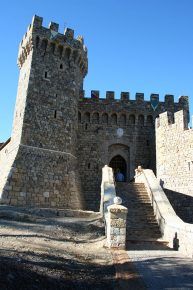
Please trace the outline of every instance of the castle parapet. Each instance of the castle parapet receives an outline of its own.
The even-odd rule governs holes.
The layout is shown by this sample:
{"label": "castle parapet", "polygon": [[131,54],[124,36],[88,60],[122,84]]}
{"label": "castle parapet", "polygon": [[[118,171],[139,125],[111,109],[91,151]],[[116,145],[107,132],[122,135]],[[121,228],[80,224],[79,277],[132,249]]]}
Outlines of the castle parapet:
{"label": "castle parapet", "polygon": [[43,21],[43,17],[42,17],[35,15],[34,15],[32,19],[32,26],[36,28],[38,28],[42,27]]}
{"label": "castle parapet", "polygon": [[92,90],[90,96],[91,97],[85,97],[85,92],[81,91],[80,92],[80,99],[84,98],[86,102],[87,101],[95,99],[96,100],[100,100],[100,102],[106,102],[107,100],[110,102],[130,103],[134,104],[136,101],[136,105],[143,105],[141,104],[147,105],[145,104],[151,105],[154,111],[161,105],[163,110],[163,105],[165,110],[173,112],[182,109],[188,112],[189,110],[189,106],[188,97],[186,96],[182,96],[180,97],[178,102],[174,102],[174,95],[169,94],[165,95],[164,100],[165,101],[160,101],[159,98],[159,94],[155,93],[151,93],[149,100],[145,100],[144,95],[144,93],[136,93],[135,95],[135,99],[131,99],[130,97],[130,93],[128,92],[122,92],[120,93],[120,97],[115,99],[115,92],[113,91],[106,91],[106,95],[105,97],[100,95],[100,91],[98,90]]}
{"label": "castle parapet", "polygon": [[186,129],[188,128],[187,115],[185,111],[183,110],[181,110],[174,113],[174,114],[170,112],[165,112],[160,114],[159,116],[160,117],[156,119],[156,127],[159,129],[163,128],[165,129],[171,125],[176,127],[175,128],[181,131]]}
{"label": "castle parapet", "polygon": [[47,53],[53,53],[54,56],[62,60],[68,58],[70,65],[76,64],[80,69],[84,77],[87,73],[88,67],[87,53],[87,49],[84,45],[84,40],[82,36],[78,36],[76,40],[74,37],[74,29],[66,28],[63,34],[59,32],[59,24],[54,22],[50,22],[48,28],[42,26],[43,22],[43,18],[36,15],[32,18],[32,22],[27,32],[24,36],[20,44],[18,58],[18,64],[19,68],[21,68],[31,51],[34,50],[38,51],[39,50],[43,57]]}
{"label": "castle parapet", "polygon": [[69,28],[66,28],[64,32],[64,36],[65,35],[67,39],[73,40],[74,36],[74,30]]}
{"label": "castle parapet", "polygon": [[97,100],[99,99],[99,91],[97,90],[92,90],[91,93],[91,98]]}
{"label": "castle parapet", "polygon": [[49,27],[49,29],[54,31],[57,32],[58,32],[59,28],[59,24],[58,24],[54,22],[50,22]]}
{"label": "castle parapet", "polygon": [[166,106],[170,106],[174,105],[174,95],[166,94],[165,96],[165,100]]}
{"label": "castle parapet", "polygon": [[136,99],[137,103],[141,103],[144,102],[144,93],[136,93]]}
{"label": "castle parapet", "polygon": [[106,94],[106,99],[109,100],[114,100],[115,96],[115,92],[113,91],[107,91]]}
{"label": "castle parapet", "polygon": [[130,97],[129,92],[121,92],[121,99],[122,101],[126,101],[129,100]]}
{"label": "castle parapet", "polygon": [[155,101],[159,102],[159,94],[152,93],[150,96],[150,101]]}
{"label": "castle parapet", "polygon": [[189,97],[187,96],[180,96],[179,99],[179,104],[183,106],[184,107],[189,108]]}

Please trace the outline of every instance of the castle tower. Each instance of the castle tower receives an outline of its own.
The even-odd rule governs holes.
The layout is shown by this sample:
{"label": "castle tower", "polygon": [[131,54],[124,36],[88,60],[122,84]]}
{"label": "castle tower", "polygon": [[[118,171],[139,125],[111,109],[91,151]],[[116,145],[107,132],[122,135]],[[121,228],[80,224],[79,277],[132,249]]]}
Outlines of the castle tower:
{"label": "castle tower", "polygon": [[1,200],[9,204],[16,205],[47,206],[53,206],[71,208],[84,208],[83,201],[78,173],[76,153],[76,140],[78,121],[78,101],[80,90],[83,90],[83,80],[87,72],[87,50],[84,45],[82,36],[74,40],[74,31],[68,28],[65,30],[64,35],[58,32],[58,24],[51,22],[48,29],[42,26],[42,17],[35,16],[19,47],[18,63],[20,70],[17,99],[16,103],[11,141],[1,153],[0,160],[3,173],[0,182],[0,192],[2,192]]}

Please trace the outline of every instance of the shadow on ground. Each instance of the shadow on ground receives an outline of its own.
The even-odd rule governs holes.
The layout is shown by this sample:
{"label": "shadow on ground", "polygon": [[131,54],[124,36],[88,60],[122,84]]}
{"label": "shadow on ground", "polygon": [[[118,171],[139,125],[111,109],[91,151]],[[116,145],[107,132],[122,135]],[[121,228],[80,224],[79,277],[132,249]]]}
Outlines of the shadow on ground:
{"label": "shadow on ground", "polygon": [[193,260],[183,257],[176,257],[168,255],[167,257],[165,256],[153,258],[140,259],[134,263],[140,274],[143,276],[143,279],[149,290],[174,289],[178,289],[182,290],[189,289],[193,289]]}
{"label": "shadow on ground", "polygon": [[114,289],[115,279],[115,271],[113,266],[109,265],[104,266],[91,263],[82,257],[74,257],[69,259],[52,255],[43,254],[39,254],[32,252],[19,252],[11,253],[7,252],[0,256],[0,290],[10,290],[47,289],[45,290],[62,289]]}

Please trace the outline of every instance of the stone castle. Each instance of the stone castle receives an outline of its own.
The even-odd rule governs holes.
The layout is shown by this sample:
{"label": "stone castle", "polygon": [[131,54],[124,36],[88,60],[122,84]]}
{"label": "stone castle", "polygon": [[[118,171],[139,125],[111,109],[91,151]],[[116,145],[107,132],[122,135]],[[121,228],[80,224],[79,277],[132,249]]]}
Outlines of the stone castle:
{"label": "stone castle", "polygon": [[[115,99],[113,91],[108,91],[105,98],[99,97],[99,91],[93,90],[89,99],[84,96],[83,81],[87,73],[88,65],[87,49],[84,44],[83,37],[79,36],[75,39],[73,29],[66,28],[64,34],[58,33],[59,25],[51,22],[48,28],[42,27],[42,17],[34,16],[33,20],[20,44],[18,58],[18,64],[20,71],[12,134],[10,139],[0,147],[0,183],[1,203],[20,206],[56,207],[78,209],[99,210],[101,175],[102,167],[106,164],[110,165],[114,170],[120,169],[128,183],[134,178],[135,169],[138,165],[156,171],[156,146],[158,151],[157,161],[160,165],[157,176],[167,184],[172,181],[167,171],[171,169],[167,166],[169,158],[167,154],[172,155],[183,149],[172,145],[177,136],[180,138],[180,133],[175,134],[177,125],[181,129],[187,126],[189,119],[189,110],[188,97],[181,96],[178,102],[174,102],[174,95],[166,95],[164,102],[159,101],[159,94],[151,94],[149,101],[144,100],[144,94],[137,92],[135,100],[131,100],[128,92],[122,92],[120,99]],[[160,123],[165,125],[164,130],[162,125],[158,129],[161,135],[157,135],[157,143],[155,136],[155,119],[161,114]],[[183,114],[183,123],[174,124],[174,113],[181,110]],[[164,120],[161,113],[169,111],[169,122],[166,129],[166,116]],[[188,168],[192,166],[192,159],[188,160]]]}

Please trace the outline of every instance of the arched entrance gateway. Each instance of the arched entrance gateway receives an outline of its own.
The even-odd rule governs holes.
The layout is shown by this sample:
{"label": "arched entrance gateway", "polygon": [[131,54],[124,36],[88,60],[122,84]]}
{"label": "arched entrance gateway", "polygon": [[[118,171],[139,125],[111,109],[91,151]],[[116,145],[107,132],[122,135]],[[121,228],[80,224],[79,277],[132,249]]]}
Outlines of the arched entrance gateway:
{"label": "arched entrance gateway", "polygon": [[121,172],[124,176],[124,181],[128,180],[127,179],[127,165],[125,159],[120,155],[116,155],[116,156],[112,158],[109,164],[109,165],[113,170],[115,176],[117,172]]}
{"label": "arched entrance gateway", "polygon": [[131,171],[130,149],[130,147],[125,144],[118,143],[114,143],[108,146],[108,162],[109,166],[113,168],[114,173],[116,174],[118,169],[124,174],[124,181],[129,182],[132,176],[130,171]]}

